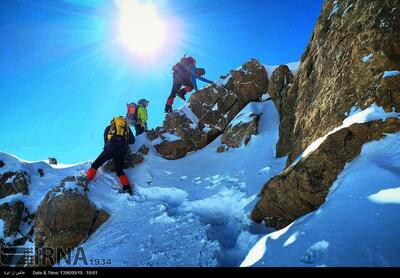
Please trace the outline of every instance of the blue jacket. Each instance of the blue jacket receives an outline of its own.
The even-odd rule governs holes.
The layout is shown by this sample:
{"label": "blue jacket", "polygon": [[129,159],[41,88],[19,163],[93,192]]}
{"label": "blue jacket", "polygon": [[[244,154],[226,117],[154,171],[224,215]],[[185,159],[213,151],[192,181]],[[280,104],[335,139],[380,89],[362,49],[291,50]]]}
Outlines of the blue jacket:
{"label": "blue jacket", "polygon": [[192,66],[191,75],[191,80],[194,87],[195,91],[199,91],[198,90],[196,79],[198,79],[209,84],[213,83],[213,82],[209,80],[202,77],[197,76],[196,70],[197,70],[196,66],[194,65]]}

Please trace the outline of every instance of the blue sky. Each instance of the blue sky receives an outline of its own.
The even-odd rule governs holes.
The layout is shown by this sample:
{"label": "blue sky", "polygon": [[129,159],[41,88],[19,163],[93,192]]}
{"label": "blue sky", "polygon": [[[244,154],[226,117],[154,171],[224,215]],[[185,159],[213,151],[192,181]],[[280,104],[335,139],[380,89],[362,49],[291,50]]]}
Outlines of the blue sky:
{"label": "blue sky", "polygon": [[[141,98],[149,98],[149,128],[156,127],[162,123],[164,116],[163,109],[172,85],[171,68],[185,52],[197,58],[197,65],[206,69],[208,79],[214,80],[253,57],[271,65],[298,61],[304,51],[322,7],[323,0],[267,0],[259,1],[229,0],[167,0],[153,1],[162,18],[168,25],[168,44],[163,46],[161,50],[149,56],[136,55],[116,41],[119,11],[113,0],[0,0],[0,125],[2,129],[0,139],[0,150],[27,160],[41,160],[53,155],[64,163],[75,163],[95,159],[103,147],[103,130],[114,115],[125,115],[126,103]],[[176,99],[176,106],[184,104]]]}

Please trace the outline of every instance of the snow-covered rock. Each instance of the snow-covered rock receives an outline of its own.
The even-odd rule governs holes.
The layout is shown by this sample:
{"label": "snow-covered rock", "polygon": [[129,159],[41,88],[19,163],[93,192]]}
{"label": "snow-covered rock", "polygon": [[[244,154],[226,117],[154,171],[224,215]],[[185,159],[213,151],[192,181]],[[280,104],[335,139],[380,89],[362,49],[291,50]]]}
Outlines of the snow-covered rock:
{"label": "snow-covered rock", "polygon": [[[55,251],[57,248],[67,254],[81,242],[87,238],[102,224],[108,220],[109,216],[104,210],[99,209],[89,200],[82,187],[85,178],[82,176],[71,176],[64,179],[59,186],[47,193],[37,211],[35,219],[35,243],[37,250],[36,264],[40,266],[51,266],[57,263],[60,258]],[[48,256],[50,251],[54,252],[52,256]]]}

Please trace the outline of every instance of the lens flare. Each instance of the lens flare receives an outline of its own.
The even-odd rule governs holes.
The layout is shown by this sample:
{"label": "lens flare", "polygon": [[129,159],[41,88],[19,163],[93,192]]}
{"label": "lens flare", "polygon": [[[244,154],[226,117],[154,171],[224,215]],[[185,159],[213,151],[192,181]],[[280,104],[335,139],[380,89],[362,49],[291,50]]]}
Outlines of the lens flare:
{"label": "lens flare", "polygon": [[166,26],[158,14],[154,5],[150,4],[144,4],[137,1],[123,1],[119,3],[120,14],[119,25],[119,33],[118,40],[122,43],[129,49],[140,54],[149,54],[153,53],[162,47],[166,36]]}

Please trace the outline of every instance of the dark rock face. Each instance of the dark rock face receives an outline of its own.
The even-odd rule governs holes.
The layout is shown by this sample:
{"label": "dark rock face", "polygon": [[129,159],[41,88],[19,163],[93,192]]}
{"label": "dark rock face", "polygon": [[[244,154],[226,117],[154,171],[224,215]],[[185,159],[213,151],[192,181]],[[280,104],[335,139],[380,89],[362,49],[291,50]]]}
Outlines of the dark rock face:
{"label": "dark rock face", "polygon": [[324,203],[330,188],[344,168],[345,164],[355,158],[360,154],[363,144],[374,140],[378,140],[382,138],[387,134],[400,131],[400,119],[392,118],[385,121],[375,121],[362,124],[355,124],[347,128],[344,128],[328,136],[326,140],[313,152],[308,156],[293,166],[288,168],[282,173],[268,181],[264,186],[261,193],[261,198],[252,212],[251,216],[252,220],[259,223],[265,221],[267,225],[279,228],[286,226],[301,216],[317,209],[320,205]]}
{"label": "dark rock face", "polygon": [[0,175],[0,198],[3,198],[7,196],[19,193],[22,193],[26,195],[28,194],[28,190],[29,178],[26,172],[22,171],[12,172],[10,171]]}
{"label": "dark rock face", "polygon": [[[400,1],[340,1],[326,0],[310,42],[302,58],[300,67],[292,83],[285,88],[280,80],[289,78],[287,69],[281,67],[270,80],[269,92],[275,103],[280,114],[280,137],[277,148],[277,157],[288,155],[287,166],[291,165],[296,158],[313,142],[340,126],[353,107],[364,109],[375,103],[383,108],[387,112],[400,111],[400,75],[388,77],[384,76],[385,71],[400,70]],[[356,124],[333,133],[311,154],[266,183],[261,193],[261,198],[250,216],[256,222],[265,221],[267,225],[281,228],[303,215],[316,209],[324,202],[330,188],[346,164],[358,156],[364,143],[382,138],[384,133],[393,133],[400,130],[399,119],[392,118],[385,121],[377,121],[361,124]]]}
{"label": "dark rock face", "polygon": [[11,205],[7,203],[0,205],[0,217],[4,222],[5,223],[4,228],[4,235],[5,237],[14,236],[18,233],[22,217],[24,210],[24,206],[23,202],[19,201],[16,201],[15,203]]}
{"label": "dark rock face", "polygon": [[0,168],[4,167],[5,165],[5,164],[1,159],[0,161]]}
{"label": "dark rock face", "polygon": [[154,143],[156,149],[164,158],[171,159],[178,159],[183,157],[189,152],[198,150],[206,146],[217,137],[222,134],[232,120],[249,102],[258,101],[268,88],[268,82],[267,73],[263,65],[254,59],[246,63],[240,68],[230,72],[220,86],[213,84],[204,88],[193,94],[190,98],[188,107],[179,112],[174,112],[167,115],[162,127],[152,131],[148,132],[148,137],[152,140],[156,140]]}
{"label": "dark rock face", "polygon": [[59,258],[54,256],[51,260],[44,260],[40,254],[45,254],[46,247],[55,250],[60,247],[67,253],[76,247],[108,219],[109,215],[104,210],[97,210],[95,206],[91,203],[81,187],[84,181],[84,176],[80,177],[72,176],[63,180],[59,186],[47,193],[37,211],[35,219],[36,224],[35,229],[35,243],[39,253],[38,262],[35,262],[40,266],[49,266],[55,264]]}
{"label": "dark rock face", "polygon": [[240,122],[234,126],[230,125],[225,130],[221,138],[221,143],[233,148],[237,148],[243,145],[247,145],[251,139],[252,136],[258,134],[258,123],[261,116],[256,114],[252,114],[248,116],[251,120],[250,121]]}
{"label": "dark rock face", "polygon": [[280,157],[288,154],[287,166],[311,143],[339,125],[344,119],[353,106],[364,108],[376,103],[387,111],[400,111],[400,75],[383,78],[384,71],[400,70],[400,16],[399,1],[358,1],[354,0],[340,1],[326,0],[310,42],[302,58],[301,65],[282,105],[281,122],[285,124],[281,130],[278,148]]}

